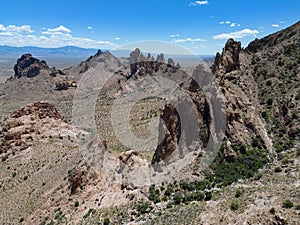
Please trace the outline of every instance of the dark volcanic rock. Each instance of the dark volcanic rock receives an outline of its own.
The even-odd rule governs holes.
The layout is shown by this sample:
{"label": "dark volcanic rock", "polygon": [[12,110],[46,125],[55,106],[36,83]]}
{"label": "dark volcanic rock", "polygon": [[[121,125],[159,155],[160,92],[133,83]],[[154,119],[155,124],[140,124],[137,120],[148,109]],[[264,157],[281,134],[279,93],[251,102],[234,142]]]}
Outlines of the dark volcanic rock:
{"label": "dark volcanic rock", "polygon": [[45,61],[40,61],[40,60],[33,57],[32,56],[31,54],[24,54],[17,60],[17,64],[14,66],[15,76],[16,77],[26,76],[27,77],[33,77],[39,74],[41,69],[49,69],[49,68]]}

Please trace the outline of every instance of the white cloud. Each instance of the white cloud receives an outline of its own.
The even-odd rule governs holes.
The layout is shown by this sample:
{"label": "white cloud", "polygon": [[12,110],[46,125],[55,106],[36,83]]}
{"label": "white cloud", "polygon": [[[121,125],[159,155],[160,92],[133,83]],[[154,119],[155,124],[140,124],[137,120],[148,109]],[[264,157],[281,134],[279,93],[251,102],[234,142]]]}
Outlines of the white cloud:
{"label": "white cloud", "polygon": [[48,28],[47,31],[50,32],[62,32],[71,33],[71,30],[62,25],[59,25],[61,26],[52,29]]}
{"label": "white cloud", "polygon": [[194,42],[203,42],[207,41],[204,39],[196,38],[192,39],[194,38],[186,38],[184,39],[176,39],[172,40],[172,42],[177,43]]}
{"label": "white cloud", "polygon": [[189,6],[193,6],[206,5],[210,3],[206,0],[202,1],[195,1],[190,3]]}
{"label": "white cloud", "polygon": [[270,26],[275,27],[279,27],[279,24],[273,24]]}
{"label": "white cloud", "polygon": [[177,34],[173,34],[168,36],[171,38],[179,37],[181,35]]}
{"label": "white cloud", "polygon": [[117,40],[117,41],[121,39],[120,37],[116,37],[115,40]]}
{"label": "white cloud", "polygon": [[34,31],[32,30],[30,25],[14,26],[16,25],[9,25],[5,27],[3,24],[0,24],[0,36],[13,36],[20,33],[33,33]]}
{"label": "white cloud", "polygon": [[225,33],[213,36],[213,39],[217,40],[226,39],[232,38],[237,39],[243,38],[247,36],[255,35],[259,34],[259,31],[255,30],[248,29],[244,29],[239,31],[229,33]]}
{"label": "white cloud", "polygon": [[19,27],[12,25],[5,27],[0,24],[0,41],[1,45],[18,46],[26,46],[49,47],[54,47],[71,46],[69,45],[87,48],[113,48],[118,46],[118,45],[109,41],[97,40],[81,37],[77,37],[73,36],[71,30],[61,25],[61,26],[51,29],[52,28],[43,29],[47,31],[42,32],[42,35],[38,35],[32,31],[30,26],[26,25]]}
{"label": "white cloud", "polygon": [[232,22],[228,20],[229,21],[220,21],[219,24],[224,25],[224,24],[229,25],[231,26],[229,27],[235,27],[236,26],[240,27],[240,24],[236,23],[237,22]]}
{"label": "white cloud", "polygon": [[93,30],[93,27],[89,26],[86,28],[89,30]]}
{"label": "white cloud", "polygon": [[287,23],[285,22],[287,21],[281,21],[278,23],[283,24]]}

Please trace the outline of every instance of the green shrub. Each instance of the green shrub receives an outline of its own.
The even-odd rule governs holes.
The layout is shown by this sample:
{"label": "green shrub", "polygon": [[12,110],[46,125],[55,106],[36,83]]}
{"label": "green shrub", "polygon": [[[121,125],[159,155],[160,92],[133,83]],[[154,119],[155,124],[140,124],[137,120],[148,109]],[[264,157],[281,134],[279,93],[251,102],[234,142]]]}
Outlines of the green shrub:
{"label": "green shrub", "polygon": [[9,156],[6,155],[2,156],[2,162],[6,161],[8,157]]}
{"label": "green shrub", "polygon": [[230,208],[233,212],[234,211],[238,210],[238,206],[239,207],[237,202],[232,202],[230,206]]}
{"label": "green shrub", "polygon": [[272,214],[275,214],[275,208],[273,207],[268,211]]}
{"label": "green shrub", "polygon": [[170,195],[174,192],[173,185],[172,184],[168,184],[167,188],[164,194],[166,196],[172,196]]}
{"label": "green shrub", "polygon": [[289,200],[285,200],[284,202],[283,200],[282,207],[285,208],[292,208],[293,206],[293,202]]}
{"label": "green shrub", "polygon": [[282,168],[280,167],[275,167],[274,171],[277,173],[282,172]]}
{"label": "green shrub", "polygon": [[300,210],[300,205],[296,205],[295,208],[295,210]]}
{"label": "green shrub", "polygon": [[210,191],[205,193],[205,197],[204,200],[206,201],[210,201],[212,198],[212,193]]}
{"label": "green shrub", "polygon": [[75,201],[74,206],[77,208],[79,206],[79,202],[77,201]]}
{"label": "green shrub", "polygon": [[110,223],[110,219],[108,218],[104,218],[104,220],[103,225],[109,225]]}
{"label": "green shrub", "polygon": [[172,202],[168,202],[166,206],[166,208],[172,208],[173,204],[172,206]]}
{"label": "green shrub", "polygon": [[24,218],[22,216],[19,220],[20,223],[24,222]]}
{"label": "green shrub", "polygon": [[272,85],[272,81],[271,80],[267,80],[266,84],[267,86],[271,86]]}
{"label": "green shrub", "polygon": [[176,192],[173,198],[174,203],[175,205],[179,205],[182,201],[183,200],[183,196],[181,192]]}
{"label": "green shrub", "polygon": [[283,147],[280,142],[275,142],[274,147],[275,148],[277,153],[281,152],[282,150],[283,152]]}
{"label": "green shrub", "polygon": [[273,104],[273,99],[271,98],[269,98],[266,103],[270,106]]}
{"label": "green shrub", "polygon": [[238,197],[242,196],[242,191],[239,189],[237,189],[235,195],[236,198],[240,198]]}
{"label": "green shrub", "polygon": [[159,189],[155,189],[155,185],[151,185],[149,188],[149,194],[148,198],[149,200],[155,202],[153,203],[157,203],[161,201],[160,196],[160,191]]}
{"label": "green shrub", "polygon": [[210,167],[214,170],[212,174],[208,175],[208,179],[214,182],[223,186],[227,186],[241,178],[249,178],[254,176],[260,168],[262,168],[268,161],[267,154],[265,149],[254,149],[246,151],[244,154],[238,152],[238,156],[235,162],[224,162],[221,155],[218,155]]}
{"label": "green shrub", "polygon": [[137,210],[139,214],[143,214],[147,212],[147,210],[150,206],[150,203],[148,202],[140,202],[137,206]]}

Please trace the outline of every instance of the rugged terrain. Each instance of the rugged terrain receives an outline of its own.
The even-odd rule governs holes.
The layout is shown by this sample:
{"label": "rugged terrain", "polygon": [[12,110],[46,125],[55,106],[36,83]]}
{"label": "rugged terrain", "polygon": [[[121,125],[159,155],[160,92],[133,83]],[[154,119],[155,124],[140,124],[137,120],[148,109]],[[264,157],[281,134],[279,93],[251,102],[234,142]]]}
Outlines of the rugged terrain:
{"label": "rugged terrain", "polygon": [[128,58],[117,58],[110,53],[100,51],[79,64],[62,70],[49,67],[46,62],[27,54],[18,59],[14,68],[15,74],[0,87],[1,120],[0,139],[0,195],[1,201],[0,224],[208,224],[299,224],[300,218],[299,172],[300,148],[299,142],[300,126],[299,108],[300,98],[300,21],[289,28],[250,43],[244,50],[241,43],[229,38],[221,53],[217,53],[211,68],[201,62],[191,74],[170,58],[166,60],[163,54],[144,56],[139,49],[135,49]]}

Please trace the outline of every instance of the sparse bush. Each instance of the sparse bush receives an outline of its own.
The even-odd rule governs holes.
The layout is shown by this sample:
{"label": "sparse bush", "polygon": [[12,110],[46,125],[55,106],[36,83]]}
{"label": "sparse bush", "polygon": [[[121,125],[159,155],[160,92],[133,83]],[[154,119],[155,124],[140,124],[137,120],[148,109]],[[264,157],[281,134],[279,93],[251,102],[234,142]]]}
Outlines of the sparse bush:
{"label": "sparse bush", "polygon": [[166,196],[172,196],[170,195],[174,192],[173,185],[172,184],[168,184],[167,188],[164,194]]}
{"label": "sparse bush", "polygon": [[172,208],[172,202],[168,202],[166,206],[166,208]]}
{"label": "sparse bush", "polygon": [[272,86],[272,81],[271,80],[267,80],[266,85],[268,86]]}
{"label": "sparse bush", "polygon": [[160,196],[160,191],[159,189],[155,189],[155,185],[151,185],[149,188],[149,194],[148,199],[154,202],[155,203],[157,203],[161,201]]}
{"label": "sparse bush", "polygon": [[110,219],[108,218],[104,218],[104,220],[103,225],[109,225],[110,223]]}
{"label": "sparse bush", "polygon": [[27,174],[26,177],[25,175],[23,179],[25,182],[28,178]]}
{"label": "sparse bush", "polygon": [[275,214],[275,208],[273,207],[268,211],[272,214]]}
{"label": "sparse bush", "polygon": [[128,195],[128,197],[130,201],[134,200],[135,197],[136,196],[132,193]]}
{"label": "sparse bush", "polygon": [[239,189],[237,189],[235,195],[236,198],[240,198],[238,197],[242,196],[242,191]]}
{"label": "sparse bush", "polygon": [[239,207],[237,202],[232,202],[230,206],[230,208],[233,212],[234,211],[238,210],[238,206]]}
{"label": "sparse bush", "polygon": [[295,208],[295,210],[300,210],[300,205],[296,205]]}
{"label": "sparse bush", "polygon": [[77,208],[79,206],[79,202],[77,201],[75,201],[74,206]]}
{"label": "sparse bush", "polygon": [[95,213],[97,211],[95,209],[91,208],[90,208],[87,213],[82,217],[85,218],[86,218],[90,216],[90,215]]}
{"label": "sparse bush", "polygon": [[282,150],[283,152],[283,148],[281,144],[279,143],[281,142],[275,142],[274,147],[275,148],[277,153],[281,152]]}
{"label": "sparse bush", "polygon": [[205,197],[204,200],[206,201],[210,201],[212,198],[212,193],[210,191],[205,193]]}
{"label": "sparse bush", "polygon": [[137,206],[137,210],[139,214],[143,214],[147,212],[147,210],[150,206],[150,203],[148,202],[140,202]]}
{"label": "sparse bush", "polygon": [[282,207],[285,208],[292,208],[293,206],[293,202],[290,200],[285,200],[284,202],[283,200]]}
{"label": "sparse bush", "polygon": [[270,106],[273,104],[273,99],[271,98],[269,98],[266,103]]}
{"label": "sparse bush", "polygon": [[8,157],[9,156],[6,155],[2,156],[2,162],[6,161]]}
{"label": "sparse bush", "polygon": [[277,173],[282,172],[282,168],[280,167],[275,167],[274,171]]}
{"label": "sparse bush", "polygon": [[19,220],[20,223],[23,223],[24,222],[24,218],[22,216]]}
{"label": "sparse bush", "polygon": [[183,200],[183,196],[181,192],[176,192],[173,198],[174,202],[175,205],[179,205],[182,201]]}

